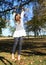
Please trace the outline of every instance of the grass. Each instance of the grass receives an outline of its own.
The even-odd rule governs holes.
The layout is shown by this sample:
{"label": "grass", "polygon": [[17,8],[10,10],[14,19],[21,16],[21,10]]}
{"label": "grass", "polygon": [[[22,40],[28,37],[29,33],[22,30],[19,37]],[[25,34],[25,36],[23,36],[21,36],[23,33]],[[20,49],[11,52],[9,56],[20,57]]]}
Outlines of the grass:
{"label": "grass", "polygon": [[[12,61],[11,57],[11,53],[13,44],[12,44],[5,42],[5,44],[4,41],[2,41],[0,42],[0,65],[46,65],[46,43],[40,44],[41,43],[34,44],[36,43],[31,43],[29,46],[28,44],[23,46],[22,49],[21,54],[21,58],[20,62],[16,61],[17,62]],[[16,50],[15,57],[17,57],[17,52]],[[2,42],[3,42],[2,44],[1,42]]]}
{"label": "grass", "polygon": [[[29,55],[24,53],[24,56],[22,53],[21,57],[21,61],[19,63],[18,61],[14,62],[12,61],[11,57],[11,53],[1,52],[0,55],[0,65],[46,65],[46,56],[45,55],[41,56],[43,55],[35,55],[33,54]],[[17,57],[17,53],[16,51],[15,57]],[[24,50],[23,49],[23,51],[24,51]],[[25,51],[26,51],[26,50],[25,49]],[[27,51],[28,51],[28,50],[27,49]]]}

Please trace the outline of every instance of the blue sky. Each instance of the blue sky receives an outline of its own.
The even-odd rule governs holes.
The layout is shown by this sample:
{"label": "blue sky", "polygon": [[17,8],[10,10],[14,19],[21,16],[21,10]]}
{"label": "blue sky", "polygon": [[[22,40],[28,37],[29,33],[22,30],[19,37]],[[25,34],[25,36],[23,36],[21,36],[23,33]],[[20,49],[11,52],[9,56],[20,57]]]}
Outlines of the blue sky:
{"label": "blue sky", "polygon": [[[32,6],[33,8],[33,3],[30,3],[29,6],[26,5],[27,8],[28,6],[29,12],[26,13],[28,17],[28,19],[31,19],[33,16],[33,11]],[[9,27],[2,29],[2,33],[4,37],[5,36],[11,35],[11,33],[9,29]],[[15,26],[13,19],[13,14],[11,14],[10,17],[10,26],[13,26],[11,27]],[[43,31],[41,29],[41,35],[43,35],[45,33],[45,36],[46,34],[46,30],[44,33],[42,33]],[[14,2],[14,6],[18,4],[17,2]],[[34,35],[33,32],[31,32],[28,34]]]}
{"label": "blue sky", "polygon": [[[33,9],[32,11],[33,4],[31,3],[30,2],[29,6],[25,6],[29,8],[29,12],[27,12],[28,18],[28,19],[32,18],[33,14]],[[5,36],[11,35],[11,33],[9,29],[9,27],[2,29],[2,33],[4,37]],[[14,26],[13,15],[11,13],[10,18],[10,25],[13,26]],[[17,5],[17,2],[15,2],[14,5]]]}

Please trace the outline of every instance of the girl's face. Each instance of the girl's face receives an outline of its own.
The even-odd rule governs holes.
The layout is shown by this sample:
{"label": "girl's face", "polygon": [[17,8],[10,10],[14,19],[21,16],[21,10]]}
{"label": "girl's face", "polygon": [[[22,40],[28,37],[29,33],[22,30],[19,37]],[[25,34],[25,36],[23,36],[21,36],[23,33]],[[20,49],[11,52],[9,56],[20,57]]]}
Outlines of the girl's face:
{"label": "girl's face", "polygon": [[17,13],[16,17],[16,21],[20,21],[20,17],[21,18],[19,13],[18,15]]}

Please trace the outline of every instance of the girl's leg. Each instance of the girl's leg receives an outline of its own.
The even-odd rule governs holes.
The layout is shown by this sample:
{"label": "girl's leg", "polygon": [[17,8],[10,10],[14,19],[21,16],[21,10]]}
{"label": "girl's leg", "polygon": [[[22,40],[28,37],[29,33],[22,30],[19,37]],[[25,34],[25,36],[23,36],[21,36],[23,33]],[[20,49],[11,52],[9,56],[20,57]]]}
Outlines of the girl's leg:
{"label": "girl's leg", "polygon": [[18,56],[18,60],[20,60],[21,51],[22,47],[23,38],[21,36],[19,40],[19,45]]}
{"label": "girl's leg", "polygon": [[14,42],[12,53],[12,59],[15,59],[14,56],[17,44],[18,44],[18,38],[16,38],[15,37]]}

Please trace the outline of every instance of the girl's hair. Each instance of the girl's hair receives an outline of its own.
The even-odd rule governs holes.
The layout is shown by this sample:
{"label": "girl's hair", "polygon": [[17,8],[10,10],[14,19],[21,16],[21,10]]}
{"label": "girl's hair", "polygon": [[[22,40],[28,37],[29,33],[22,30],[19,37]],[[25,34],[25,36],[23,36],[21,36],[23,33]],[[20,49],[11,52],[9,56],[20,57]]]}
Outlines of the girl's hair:
{"label": "girl's hair", "polygon": [[16,17],[18,14],[16,12],[15,16],[15,20],[16,22]]}
{"label": "girl's hair", "polygon": [[21,17],[19,16],[21,15],[16,13],[15,16],[15,21],[20,23],[20,19]]}

